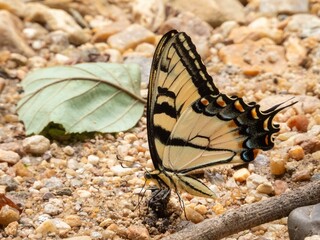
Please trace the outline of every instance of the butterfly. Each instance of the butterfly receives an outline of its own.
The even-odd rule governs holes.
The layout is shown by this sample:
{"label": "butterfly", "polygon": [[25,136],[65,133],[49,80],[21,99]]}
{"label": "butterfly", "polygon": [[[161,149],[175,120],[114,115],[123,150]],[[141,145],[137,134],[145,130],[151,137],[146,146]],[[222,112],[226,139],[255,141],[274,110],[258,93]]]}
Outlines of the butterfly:
{"label": "butterfly", "polygon": [[215,193],[199,179],[193,176],[192,172],[217,165],[226,164],[237,165],[254,160],[259,150],[270,150],[274,145],[274,138],[273,134],[279,132],[279,125],[273,123],[274,116],[280,111],[296,103],[291,103],[284,106],[284,101],[264,111],[260,111],[260,106],[254,102],[246,103],[242,98],[235,96],[229,96],[220,92],[213,82],[213,78],[208,74],[206,68],[189,36],[185,33],[172,30],[164,35],[156,48],[151,68],[147,106],[147,126],[149,149],[155,170],[151,172],[146,172],[145,177],[147,181],[152,180],[162,189],[172,189],[177,192],[184,191],[195,196],[215,198]]}

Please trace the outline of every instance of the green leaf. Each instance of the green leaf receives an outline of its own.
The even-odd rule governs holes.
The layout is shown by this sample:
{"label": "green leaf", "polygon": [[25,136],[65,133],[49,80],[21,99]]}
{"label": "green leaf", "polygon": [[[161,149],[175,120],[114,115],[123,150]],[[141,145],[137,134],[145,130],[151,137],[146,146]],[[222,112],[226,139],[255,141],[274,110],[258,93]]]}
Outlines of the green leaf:
{"label": "green leaf", "polygon": [[72,133],[91,132],[95,131],[102,132],[113,132],[124,131],[133,127],[141,117],[143,113],[145,101],[140,97],[140,70],[137,64],[88,63],[71,66],[61,66],[53,67],[37,70],[27,75],[25,79],[21,83],[24,89],[25,93],[23,97],[19,102],[17,108],[20,119],[24,122],[27,134],[39,133],[51,122],[62,125],[67,133]]}

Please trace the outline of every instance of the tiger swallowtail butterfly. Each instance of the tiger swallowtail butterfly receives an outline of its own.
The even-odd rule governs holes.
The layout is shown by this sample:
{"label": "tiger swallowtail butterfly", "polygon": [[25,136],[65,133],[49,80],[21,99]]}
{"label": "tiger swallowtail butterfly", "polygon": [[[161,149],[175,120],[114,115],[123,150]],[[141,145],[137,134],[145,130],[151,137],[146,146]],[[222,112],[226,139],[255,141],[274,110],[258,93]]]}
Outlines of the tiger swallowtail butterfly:
{"label": "tiger swallowtail butterfly", "polygon": [[195,196],[216,198],[215,194],[202,182],[191,174],[193,171],[217,165],[226,164],[236,165],[254,160],[258,149],[269,150],[274,146],[273,139],[273,134],[279,132],[279,125],[273,123],[274,116],[280,111],[296,103],[291,103],[284,106],[284,102],[276,105],[262,112],[259,105],[254,102],[246,103],[243,99],[236,96],[231,97],[220,92],[215,85],[190,38],[186,33],[173,30],[165,34],[160,41],[155,51],[151,69],[148,93],[147,110],[147,127],[149,148],[155,170],[146,174],[146,179],[155,181],[163,189],[173,189],[177,192],[184,191]]}

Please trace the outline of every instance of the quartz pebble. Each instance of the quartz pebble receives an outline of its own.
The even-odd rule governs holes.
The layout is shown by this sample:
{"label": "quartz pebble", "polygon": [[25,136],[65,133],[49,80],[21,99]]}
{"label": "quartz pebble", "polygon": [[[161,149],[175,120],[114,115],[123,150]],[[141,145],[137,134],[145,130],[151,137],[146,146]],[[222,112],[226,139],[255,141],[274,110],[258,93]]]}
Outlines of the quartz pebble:
{"label": "quartz pebble", "polygon": [[80,198],[87,198],[91,197],[91,192],[84,190],[79,189],[78,191],[77,189],[77,194],[78,194]]}
{"label": "quartz pebble", "polygon": [[57,215],[63,211],[63,201],[60,199],[54,198],[50,198],[48,204],[47,202],[44,206],[44,213],[48,214],[52,216]]}
{"label": "quartz pebble", "polygon": [[50,145],[50,141],[46,138],[43,136],[39,135],[35,135],[24,139],[22,145],[23,143],[23,147],[26,152],[37,155],[40,155],[44,153],[49,149]]}
{"label": "quartz pebble", "polygon": [[246,184],[249,189],[257,189],[255,188],[261,184],[264,184],[268,182],[268,181],[265,176],[263,176],[256,174],[251,174],[247,179],[247,180]]}
{"label": "quartz pebble", "polygon": [[56,189],[64,187],[64,186],[61,179],[56,177],[52,177],[50,178],[46,180],[45,179],[44,185],[46,188],[51,189]]}
{"label": "quartz pebble", "polygon": [[248,169],[246,168],[242,168],[238,170],[233,174],[233,177],[236,181],[241,182],[247,181],[246,180],[250,175],[250,173]]}
{"label": "quartz pebble", "polygon": [[119,176],[123,176],[128,175],[133,173],[133,169],[129,168],[125,168],[120,165],[115,165],[117,166],[114,166],[110,168],[112,172],[113,172],[117,175]]}

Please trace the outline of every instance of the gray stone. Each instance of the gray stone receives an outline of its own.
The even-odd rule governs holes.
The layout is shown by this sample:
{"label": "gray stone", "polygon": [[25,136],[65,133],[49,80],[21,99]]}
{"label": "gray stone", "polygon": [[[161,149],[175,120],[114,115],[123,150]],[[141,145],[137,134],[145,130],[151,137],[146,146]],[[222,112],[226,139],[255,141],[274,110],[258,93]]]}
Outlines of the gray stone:
{"label": "gray stone", "polygon": [[221,25],[224,21],[233,20],[239,22],[243,22],[245,18],[244,9],[240,2],[236,0],[223,0],[225,1],[217,0],[189,0],[186,5],[186,1],[180,0],[170,0],[172,1],[167,1],[169,5],[181,12],[186,12],[184,11],[190,12],[194,14],[214,27]]}
{"label": "gray stone", "polygon": [[193,13],[189,12],[181,12],[177,17],[173,17],[164,22],[159,29],[159,33],[164,34],[170,30],[175,29],[179,31],[185,32],[189,35],[196,47],[198,52],[203,59],[207,58],[210,54],[209,47],[209,38],[211,37],[213,29],[209,24]]}
{"label": "gray stone", "polygon": [[308,12],[308,4],[309,6],[308,0],[260,0],[260,12],[270,14],[270,13],[277,14],[277,13],[292,14],[306,12]]}
{"label": "gray stone", "polygon": [[49,189],[58,189],[64,187],[63,183],[62,182],[59,178],[55,177],[52,177],[46,180],[45,181],[45,187]]}
{"label": "gray stone", "polygon": [[303,239],[309,236],[315,235],[319,235],[320,233],[320,203],[315,205],[308,206],[297,208],[291,212],[288,218],[288,228],[290,240],[298,240]]}
{"label": "gray stone", "polygon": [[297,33],[300,38],[314,37],[318,40],[320,40],[320,20],[317,16],[309,14],[297,14],[293,16],[292,16],[287,25],[285,29],[285,31],[296,33]]}

